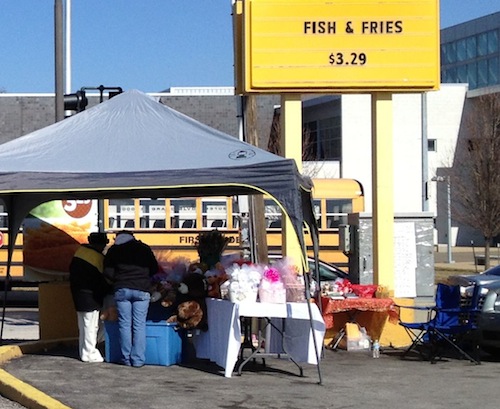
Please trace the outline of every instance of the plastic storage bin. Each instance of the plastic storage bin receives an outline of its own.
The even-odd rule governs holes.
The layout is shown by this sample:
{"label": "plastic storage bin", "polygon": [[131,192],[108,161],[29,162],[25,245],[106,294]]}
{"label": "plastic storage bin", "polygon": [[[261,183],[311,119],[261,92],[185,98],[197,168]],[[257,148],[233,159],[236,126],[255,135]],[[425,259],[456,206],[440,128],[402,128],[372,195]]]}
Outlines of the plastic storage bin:
{"label": "plastic storage bin", "polygon": [[[147,321],[146,326],[146,365],[155,365],[170,366],[181,362],[182,356],[182,340],[176,324],[172,323]],[[121,355],[119,343],[119,336],[118,323],[115,321],[105,321],[105,355],[106,361],[116,363],[120,361]]]}

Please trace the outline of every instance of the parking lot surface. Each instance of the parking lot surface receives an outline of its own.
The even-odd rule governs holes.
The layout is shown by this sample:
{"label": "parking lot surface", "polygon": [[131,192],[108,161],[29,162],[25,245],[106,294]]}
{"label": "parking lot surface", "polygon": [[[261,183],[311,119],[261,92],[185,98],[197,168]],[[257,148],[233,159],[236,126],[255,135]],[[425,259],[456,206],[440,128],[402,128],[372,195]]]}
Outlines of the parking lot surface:
{"label": "parking lot surface", "polygon": [[267,358],[265,367],[260,360],[246,365],[242,375],[224,379],[221,368],[207,361],[195,360],[181,365],[134,368],[107,363],[91,364],[80,362],[77,358],[77,348],[72,346],[61,346],[53,350],[24,355],[5,364],[4,369],[17,378],[31,385],[70,408],[76,409],[171,408],[243,408],[302,409],[306,407],[325,408],[384,408],[402,406],[414,409],[490,407],[497,404],[496,386],[500,375],[500,362],[485,356],[481,365],[475,365],[465,360],[450,358],[433,364],[413,358],[401,360],[399,350],[383,349],[380,359],[373,359],[368,351],[346,352],[325,350],[321,365],[322,384],[318,385],[319,377],[316,365],[304,365],[304,377],[299,377],[297,368],[286,359]]}
{"label": "parking lot surface", "polygon": [[[221,368],[207,361],[191,359],[179,365],[132,368],[109,363],[89,364],[78,361],[76,344],[60,344],[53,348],[31,351],[2,365],[4,371],[42,393],[34,402],[24,399],[25,407],[0,397],[0,409],[38,408],[67,409],[119,409],[212,408],[233,409],[268,408],[272,409],[337,408],[375,409],[393,407],[404,407],[414,409],[496,407],[498,401],[496,388],[500,377],[500,359],[484,355],[480,366],[452,356],[433,364],[411,357],[402,361],[400,349],[384,348],[379,359],[373,359],[369,351],[350,352],[325,350],[320,366],[321,386],[317,366],[304,365],[304,376],[299,378],[297,368],[285,359],[266,358],[265,367],[260,359],[244,368],[242,376],[224,377]],[[10,344],[38,339],[38,310],[29,308],[9,311],[5,319],[4,340]],[[466,269],[474,268],[471,255],[454,254],[456,266]]]}

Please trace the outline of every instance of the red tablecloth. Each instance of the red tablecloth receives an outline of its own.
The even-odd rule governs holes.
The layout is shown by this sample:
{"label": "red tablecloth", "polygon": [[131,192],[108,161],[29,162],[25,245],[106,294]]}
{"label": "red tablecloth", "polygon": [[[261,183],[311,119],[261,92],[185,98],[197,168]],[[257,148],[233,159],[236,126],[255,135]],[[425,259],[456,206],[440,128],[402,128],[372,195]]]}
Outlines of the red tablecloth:
{"label": "red tablecloth", "polygon": [[327,329],[333,328],[333,314],[338,313],[345,312],[366,311],[387,313],[389,320],[396,324],[399,318],[399,313],[394,301],[390,298],[348,298],[340,300],[336,300],[325,297],[321,297],[322,307],[322,313]]}

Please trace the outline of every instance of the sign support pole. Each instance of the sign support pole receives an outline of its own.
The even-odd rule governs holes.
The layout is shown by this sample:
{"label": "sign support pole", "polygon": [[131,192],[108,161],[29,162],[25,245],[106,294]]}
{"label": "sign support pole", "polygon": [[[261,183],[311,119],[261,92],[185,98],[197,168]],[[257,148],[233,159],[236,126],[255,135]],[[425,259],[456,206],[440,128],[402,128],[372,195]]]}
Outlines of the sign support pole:
{"label": "sign support pole", "polygon": [[[283,156],[287,158],[295,159],[299,172],[302,172],[302,103],[300,94],[281,94],[281,113],[280,117],[282,133],[281,143]],[[297,260],[297,255],[302,254],[302,250],[295,234],[293,226],[288,217],[282,218],[282,246],[284,254],[292,259],[298,266],[303,260]]]}
{"label": "sign support pole", "polygon": [[393,135],[393,113],[392,94],[388,92],[373,92],[372,97],[372,187],[373,197],[372,201],[373,213],[373,251],[374,283],[386,287],[390,295],[394,295],[394,193],[394,184]]}

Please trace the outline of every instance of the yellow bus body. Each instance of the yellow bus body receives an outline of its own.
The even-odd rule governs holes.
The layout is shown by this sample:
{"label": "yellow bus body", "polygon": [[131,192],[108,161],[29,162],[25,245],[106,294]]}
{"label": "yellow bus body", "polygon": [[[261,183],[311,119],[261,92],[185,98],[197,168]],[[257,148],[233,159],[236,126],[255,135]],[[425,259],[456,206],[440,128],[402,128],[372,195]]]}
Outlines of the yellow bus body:
{"label": "yellow bus body", "polygon": [[[151,246],[160,260],[172,260],[180,258],[195,262],[199,260],[195,245],[198,234],[216,228],[230,239],[226,253],[241,252],[242,248],[241,237],[241,216],[237,209],[235,197],[222,198],[143,199],[131,199],[124,201],[114,200],[104,200],[104,226],[112,244],[115,232],[124,229],[133,231],[136,237]],[[318,221],[319,231],[320,259],[337,265],[347,270],[348,260],[339,245],[339,226],[347,223],[347,213],[364,212],[364,197],[362,185],[354,179],[315,179],[313,194],[314,206]],[[275,202],[266,198],[266,207],[267,243],[270,253],[280,253],[282,247],[281,212]],[[23,237],[22,232],[17,237],[10,277],[15,281],[23,280]],[[8,235],[3,228],[3,245],[0,249],[0,277],[6,277]],[[312,255],[312,242],[307,231],[305,239],[309,255]]]}

